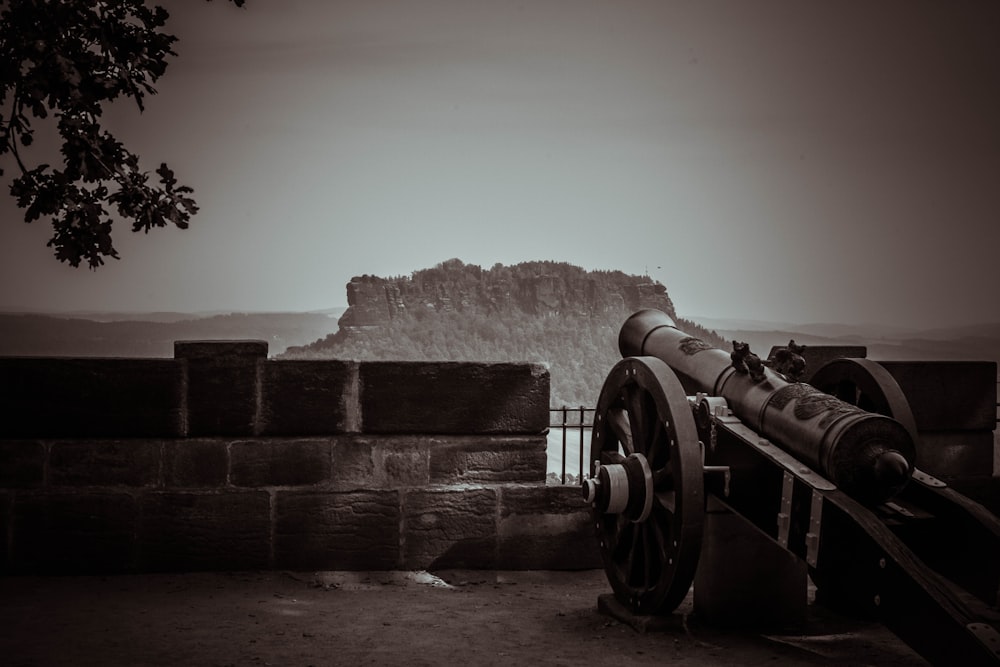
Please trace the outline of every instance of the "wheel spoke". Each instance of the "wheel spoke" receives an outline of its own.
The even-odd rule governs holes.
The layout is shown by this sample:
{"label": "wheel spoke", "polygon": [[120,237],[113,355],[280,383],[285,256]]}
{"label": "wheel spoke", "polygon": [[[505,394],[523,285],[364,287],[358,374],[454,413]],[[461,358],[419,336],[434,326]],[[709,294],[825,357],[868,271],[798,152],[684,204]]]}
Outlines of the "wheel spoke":
{"label": "wheel spoke", "polygon": [[623,544],[627,541],[627,550],[624,569],[624,573],[625,581],[631,584],[633,580],[636,552],[636,546],[638,542],[639,535],[639,531],[635,529],[635,524],[627,522],[632,529],[626,532],[630,533],[628,540],[623,540]]}
{"label": "wheel spoke", "polygon": [[621,452],[608,450],[601,451],[600,460],[602,465],[617,464],[623,464],[627,458],[620,453]]}
{"label": "wheel spoke", "polygon": [[626,521],[623,517],[617,515],[614,536],[614,545],[617,547],[625,542],[624,541],[623,536],[627,527],[631,525],[630,522]]}
{"label": "wheel spoke", "polygon": [[655,583],[652,577],[652,553],[653,547],[651,543],[649,534],[651,529],[648,521],[642,523],[642,531],[643,552],[644,556],[643,561],[643,583],[645,588],[648,589]]}
{"label": "wheel spoke", "polygon": [[[616,533],[614,543],[615,554],[614,561],[620,562],[624,559],[628,564],[632,557],[632,546],[634,542],[635,524],[619,516],[617,520]],[[632,565],[627,565],[626,572]]]}
{"label": "wheel spoke", "polygon": [[666,439],[666,433],[664,423],[661,419],[656,419],[649,444],[648,457],[651,466],[655,467],[664,447]]}
{"label": "wheel spoke", "polygon": [[657,555],[660,562],[665,564],[668,556],[666,542],[666,538],[663,531],[663,527],[658,521],[652,520],[647,523],[649,523],[653,531],[657,548]]}
{"label": "wheel spoke", "polygon": [[632,440],[630,421],[629,416],[625,410],[621,409],[613,409],[608,411],[607,421],[625,452],[629,454],[635,451]]}
{"label": "wheel spoke", "polygon": [[676,493],[673,489],[666,491],[656,491],[654,494],[655,505],[656,504],[672,516],[676,513]]}
{"label": "wheel spoke", "polygon": [[636,451],[648,455],[651,445],[650,415],[656,421],[656,413],[655,406],[650,406],[650,395],[638,385],[631,384],[628,390],[628,409],[632,435],[632,442]]}
{"label": "wheel spoke", "polygon": [[675,489],[675,483],[673,473],[673,467],[669,461],[662,469],[654,471],[653,476],[653,483],[654,489],[662,491],[671,491]]}

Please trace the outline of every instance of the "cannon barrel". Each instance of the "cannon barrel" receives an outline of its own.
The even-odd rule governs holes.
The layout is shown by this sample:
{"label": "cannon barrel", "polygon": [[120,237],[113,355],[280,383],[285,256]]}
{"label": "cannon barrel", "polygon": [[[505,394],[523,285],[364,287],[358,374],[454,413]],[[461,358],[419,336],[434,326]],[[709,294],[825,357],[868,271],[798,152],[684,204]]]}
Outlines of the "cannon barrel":
{"label": "cannon barrel", "polygon": [[851,496],[865,503],[883,502],[900,490],[912,475],[915,457],[915,445],[907,429],[894,419],[865,411],[803,383],[789,382],[769,368],[763,368],[763,377],[755,378],[735,366],[732,355],[678,330],[673,320],[660,310],[646,309],[635,313],[624,323],[619,336],[619,348],[623,357],[653,356],[668,364],[678,376],[688,393],[703,393],[724,398],[733,414],[752,429],[825,476]]}

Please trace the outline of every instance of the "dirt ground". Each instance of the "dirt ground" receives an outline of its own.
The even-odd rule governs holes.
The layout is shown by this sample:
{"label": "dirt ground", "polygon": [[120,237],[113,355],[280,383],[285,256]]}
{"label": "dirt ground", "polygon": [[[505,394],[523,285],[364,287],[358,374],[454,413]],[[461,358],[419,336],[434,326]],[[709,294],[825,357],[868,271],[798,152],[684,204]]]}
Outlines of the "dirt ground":
{"label": "dirt ground", "polygon": [[507,572],[456,571],[435,573],[206,573],[93,577],[0,577],[0,663],[11,666],[90,665],[253,665],[648,665],[668,663],[681,666],[708,665],[921,665],[925,662],[880,626],[839,617],[812,606],[805,627],[776,634],[723,631],[700,625],[690,613],[691,595],[664,631],[642,633],[597,612],[597,597],[611,591],[602,572]]}

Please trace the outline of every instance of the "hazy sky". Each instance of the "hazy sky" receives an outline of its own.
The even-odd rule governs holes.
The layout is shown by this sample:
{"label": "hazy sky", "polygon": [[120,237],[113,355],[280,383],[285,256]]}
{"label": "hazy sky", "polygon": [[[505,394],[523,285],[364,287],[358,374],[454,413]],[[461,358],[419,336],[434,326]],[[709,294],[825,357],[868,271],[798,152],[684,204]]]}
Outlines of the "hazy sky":
{"label": "hazy sky", "polygon": [[58,265],[45,244],[52,232],[44,220],[26,226],[3,187],[0,309],[137,311],[310,310],[346,304],[344,285],[354,274],[404,275],[454,257],[486,267],[544,258],[653,276],[667,286],[680,314],[800,322],[832,321],[935,326],[1000,320],[1000,2],[869,2],[600,0],[251,0],[243,11],[223,2],[168,1],[177,54],[142,117],[129,106],[108,111],[105,119],[152,169],[165,160],[195,192],[201,210],[188,231],[172,229],[133,235],[124,224],[115,237],[123,259],[94,272]]}

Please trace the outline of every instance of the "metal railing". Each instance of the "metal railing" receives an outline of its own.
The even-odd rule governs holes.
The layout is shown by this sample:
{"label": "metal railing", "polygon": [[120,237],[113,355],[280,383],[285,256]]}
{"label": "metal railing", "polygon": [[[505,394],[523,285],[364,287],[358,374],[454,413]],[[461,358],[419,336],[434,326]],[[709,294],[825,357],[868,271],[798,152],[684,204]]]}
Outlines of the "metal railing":
{"label": "metal railing", "polygon": [[593,420],[596,409],[582,406],[576,407],[563,406],[559,408],[550,407],[550,429],[559,429],[561,433],[561,461],[560,484],[567,484],[567,446],[569,439],[569,432],[574,429],[578,432],[574,434],[579,453],[577,471],[575,478],[577,483],[581,481],[585,472],[589,475],[589,466],[584,468],[585,454],[585,437],[593,425]]}

